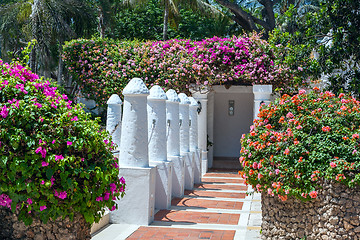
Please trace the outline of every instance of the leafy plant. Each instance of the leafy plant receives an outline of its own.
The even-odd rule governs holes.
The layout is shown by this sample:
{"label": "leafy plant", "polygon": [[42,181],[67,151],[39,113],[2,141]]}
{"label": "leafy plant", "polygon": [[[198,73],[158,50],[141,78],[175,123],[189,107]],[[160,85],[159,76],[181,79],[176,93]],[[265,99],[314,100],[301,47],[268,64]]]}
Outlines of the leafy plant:
{"label": "leafy plant", "polygon": [[307,200],[317,197],[318,191],[322,181],[326,179],[340,182],[351,187],[360,184],[360,143],[359,137],[360,131],[360,102],[354,98],[343,94],[337,96],[330,92],[321,92],[315,87],[313,92],[307,93],[302,90],[295,96],[284,95],[268,106],[262,106],[258,119],[254,120],[254,124],[250,129],[250,133],[242,136],[241,143],[242,147],[240,161],[243,166],[242,176],[259,192],[264,192],[272,196],[277,196],[285,202],[288,196],[293,196],[301,200]]}
{"label": "leafy plant", "polygon": [[32,73],[26,68],[17,63],[7,64],[0,61],[0,69],[2,73],[0,79],[0,206],[11,208],[25,224],[31,224],[34,217],[46,222],[50,219],[69,216],[71,220],[76,212],[82,214],[87,222],[91,223],[99,221],[107,206],[111,210],[116,209],[115,199],[124,195],[125,182],[123,178],[118,179],[117,161],[112,154],[113,145],[109,136],[105,131],[101,131],[98,122],[90,120],[89,115],[84,113],[81,105],[75,105],[59,92],[56,85]]}
{"label": "leafy plant", "polygon": [[148,85],[157,84],[165,88],[172,88],[185,93],[192,84],[202,85],[225,84],[273,84],[282,90],[293,88],[293,73],[286,65],[279,63],[275,64],[277,58],[271,46],[255,34],[250,36],[223,38],[215,37],[198,41],[194,41],[183,39],[174,39],[166,41],[149,41],[145,42],[131,41],[117,41],[106,39],[95,39],[89,40],[81,39],[68,42],[64,48],[64,60],[70,72],[78,84],[81,92],[86,97],[94,100],[100,105],[104,106],[108,98],[114,93],[120,93],[132,77],[141,77]]}

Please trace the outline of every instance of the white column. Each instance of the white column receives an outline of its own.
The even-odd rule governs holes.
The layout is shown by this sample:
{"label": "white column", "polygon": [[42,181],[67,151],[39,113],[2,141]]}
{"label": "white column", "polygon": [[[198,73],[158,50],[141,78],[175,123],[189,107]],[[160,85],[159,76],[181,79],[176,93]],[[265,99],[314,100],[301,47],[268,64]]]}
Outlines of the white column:
{"label": "white column", "polygon": [[107,102],[108,107],[107,112],[106,131],[108,131],[112,137],[112,141],[117,145],[116,150],[118,150],[120,146],[121,130],[121,117],[122,115],[121,110],[122,102],[120,98],[117,94],[113,94],[109,99]]}
{"label": "white column", "polygon": [[119,177],[122,176],[126,179],[126,195],[120,200],[116,200],[119,207],[119,209],[110,213],[110,222],[118,224],[124,223],[128,224],[147,225],[153,221],[155,208],[155,195],[156,175],[157,167],[149,167],[148,150],[147,106],[147,98],[149,92],[142,80],[138,78],[133,78],[123,91],[124,99],[124,107],[119,160]]}
{"label": "white column", "polygon": [[167,97],[161,86],[155,85],[150,90],[150,94],[147,98],[148,100],[147,104],[148,120],[148,138],[149,158],[150,166],[156,166],[157,168],[155,192],[155,209],[167,209],[171,206],[172,184],[172,173],[173,163],[167,160],[166,124],[166,103]]}
{"label": "white column", "polygon": [[172,196],[177,197],[182,197],[184,194],[184,189],[185,167],[185,158],[182,156],[180,156],[180,136],[179,113],[179,106],[180,100],[175,90],[171,89],[166,92],[168,100],[166,102],[166,113],[167,135],[167,152],[168,160],[173,163],[172,188]]}
{"label": "white column", "polygon": [[180,140],[179,142],[180,136],[179,115],[179,106],[180,100],[175,90],[171,89],[166,92],[166,94],[168,99],[166,102],[166,114],[167,120],[166,118],[167,124],[167,155],[170,156],[180,156]]}
{"label": "white column", "polygon": [[199,147],[202,151],[202,164],[201,162],[202,170],[201,172],[203,176],[208,170],[207,146],[207,98],[207,94],[202,94],[198,92],[194,92],[196,93],[193,93],[194,98],[199,101],[201,106],[200,105],[201,110],[198,116],[198,143]]}
{"label": "white column", "polygon": [[180,101],[179,109],[180,127],[180,152],[188,152],[190,151],[189,142],[189,109],[190,101],[188,97],[183,93],[178,94]]}
{"label": "white column", "polygon": [[121,134],[120,163],[120,166],[125,167],[149,167],[148,150],[148,141],[147,118],[147,96],[149,95],[149,91],[141,79],[137,78],[133,78],[123,90],[124,100],[124,107],[123,120]]}
{"label": "white column", "polygon": [[201,183],[201,152],[199,151],[198,144],[198,112],[197,112],[199,105],[197,101],[192,97],[188,97],[191,103],[189,108],[189,112],[190,124],[189,122],[190,128],[190,151],[195,153],[195,157],[194,159],[195,163],[194,174],[194,183]]}
{"label": "white column", "polygon": [[193,190],[194,184],[194,175],[195,163],[194,158],[195,153],[190,151],[190,147],[189,143],[190,141],[189,132],[190,128],[189,123],[189,107],[191,103],[189,99],[184,93],[179,93],[180,103],[179,107],[180,127],[180,154],[185,157],[185,189]]}
{"label": "white column", "polygon": [[272,86],[273,85],[253,85],[254,100],[253,119],[256,119],[259,112],[259,109],[262,103],[266,103],[264,104],[267,105],[271,102]]}
{"label": "white column", "polygon": [[150,94],[147,98],[148,128],[148,138],[149,160],[150,162],[157,161],[167,161],[167,154],[166,131],[166,103],[167,97],[165,93],[160,86],[156,85],[150,89]]}

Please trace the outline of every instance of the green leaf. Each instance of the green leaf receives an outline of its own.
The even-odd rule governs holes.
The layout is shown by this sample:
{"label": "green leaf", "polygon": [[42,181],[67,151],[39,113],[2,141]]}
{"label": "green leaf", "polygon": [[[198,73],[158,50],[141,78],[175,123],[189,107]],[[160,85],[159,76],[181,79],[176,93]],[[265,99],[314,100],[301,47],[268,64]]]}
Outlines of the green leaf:
{"label": "green leaf", "polygon": [[52,168],[48,168],[46,171],[46,177],[50,180],[54,173],[54,170]]}

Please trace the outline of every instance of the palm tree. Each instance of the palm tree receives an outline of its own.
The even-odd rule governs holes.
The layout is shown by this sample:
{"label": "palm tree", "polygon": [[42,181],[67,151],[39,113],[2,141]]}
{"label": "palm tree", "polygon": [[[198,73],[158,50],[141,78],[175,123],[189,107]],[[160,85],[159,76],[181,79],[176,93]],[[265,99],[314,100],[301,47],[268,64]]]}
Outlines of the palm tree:
{"label": "palm tree", "polygon": [[[200,11],[204,14],[214,17],[217,16],[222,15],[220,9],[204,0],[161,0],[164,7],[163,30],[163,41],[167,40],[168,36],[168,26],[170,20],[176,22],[176,19],[179,15],[179,6],[181,5],[189,7],[193,10]],[[145,0],[122,0],[119,6],[126,7],[133,7],[137,5],[145,4],[149,1]]]}

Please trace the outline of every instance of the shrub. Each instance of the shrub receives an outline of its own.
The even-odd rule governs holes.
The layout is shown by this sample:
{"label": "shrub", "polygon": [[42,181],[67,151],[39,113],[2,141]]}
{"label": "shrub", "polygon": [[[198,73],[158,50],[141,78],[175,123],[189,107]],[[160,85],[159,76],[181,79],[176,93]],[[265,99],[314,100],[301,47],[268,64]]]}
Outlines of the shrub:
{"label": "shrub", "polygon": [[326,179],[341,182],[350,187],[360,184],[360,151],[359,147],[360,121],[360,102],[354,98],[341,94],[337,96],[330,92],[321,92],[316,88],[308,94],[303,89],[295,96],[284,95],[273,103],[266,107],[263,106],[249,133],[242,136],[241,143],[242,147],[240,161],[243,166],[242,176],[246,178],[246,182],[250,184],[259,192],[264,192],[272,196],[277,195],[281,200],[286,200],[288,196],[293,196],[302,200],[307,200],[317,197],[317,190],[321,185],[322,180]]}
{"label": "shrub", "polygon": [[293,74],[287,66],[275,63],[277,57],[268,43],[255,34],[251,36],[224,38],[215,37],[201,41],[181,40],[176,39],[165,41],[146,42],[128,41],[123,42],[103,39],[87,40],[83,39],[70,41],[64,47],[64,60],[70,72],[78,84],[82,93],[88,98],[94,100],[100,105],[105,105],[108,98],[114,93],[120,93],[131,78],[140,76],[148,85],[158,84],[167,89],[172,88],[178,91],[186,92],[191,84],[198,84],[209,85],[230,83],[231,84],[273,84],[280,89],[285,89],[293,88],[292,78]]}
{"label": "shrub", "polygon": [[0,151],[0,205],[11,208],[25,224],[31,224],[33,218],[40,218],[44,223],[50,218],[54,219],[67,216],[72,219],[75,213],[81,213],[87,222],[91,223],[99,221],[106,206],[113,211],[116,207],[114,200],[124,194],[125,180],[118,178],[117,162],[114,158],[111,151],[113,147],[111,140],[105,131],[99,131],[99,126],[97,121],[90,120],[89,115],[85,114],[80,105],[74,105],[68,100],[66,95],[61,95],[54,84],[39,77],[17,63],[9,64],[3,63],[0,59]]}

